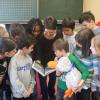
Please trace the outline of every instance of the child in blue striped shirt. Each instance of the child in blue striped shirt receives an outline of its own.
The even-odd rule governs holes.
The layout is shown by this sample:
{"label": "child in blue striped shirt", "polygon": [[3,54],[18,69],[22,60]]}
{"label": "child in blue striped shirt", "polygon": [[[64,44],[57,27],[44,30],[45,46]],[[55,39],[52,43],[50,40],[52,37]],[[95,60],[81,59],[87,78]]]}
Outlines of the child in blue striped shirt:
{"label": "child in blue striped shirt", "polygon": [[[92,94],[92,100],[100,100],[100,35],[96,36],[91,40],[91,45],[90,49],[91,49],[93,56],[94,54],[93,58],[93,62],[94,72],[93,76],[92,89],[93,93]],[[94,87],[93,88],[93,86],[94,86]]]}
{"label": "child in blue striped shirt", "polygon": [[75,52],[74,52],[77,57],[81,60],[83,64],[85,64],[86,67],[90,73],[89,78],[87,79],[82,87],[81,92],[77,92],[76,95],[76,100],[90,100],[91,86],[92,77],[93,73],[93,68],[91,56],[90,46],[91,44],[91,40],[94,36],[94,33],[92,32],[93,31],[87,28],[81,30],[76,34],[75,38],[76,42],[76,48]]}

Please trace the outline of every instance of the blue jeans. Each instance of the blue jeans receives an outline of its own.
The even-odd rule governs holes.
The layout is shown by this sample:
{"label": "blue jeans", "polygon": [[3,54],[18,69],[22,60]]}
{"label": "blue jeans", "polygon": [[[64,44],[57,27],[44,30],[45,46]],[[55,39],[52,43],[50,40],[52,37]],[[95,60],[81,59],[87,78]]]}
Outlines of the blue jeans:
{"label": "blue jeans", "polygon": [[63,99],[63,97],[65,93],[66,92],[62,89],[58,87],[57,90],[56,100],[73,100],[72,96],[71,98],[69,98]]}
{"label": "blue jeans", "polygon": [[96,91],[92,93],[92,100],[99,100],[100,98],[100,92]]}
{"label": "blue jeans", "polygon": [[5,89],[3,91],[3,99],[6,100],[11,100],[11,90],[10,85],[5,85]]}
{"label": "blue jeans", "polygon": [[33,100],[37,100],[37,92],[35,91],[34,90],[32,94]]}

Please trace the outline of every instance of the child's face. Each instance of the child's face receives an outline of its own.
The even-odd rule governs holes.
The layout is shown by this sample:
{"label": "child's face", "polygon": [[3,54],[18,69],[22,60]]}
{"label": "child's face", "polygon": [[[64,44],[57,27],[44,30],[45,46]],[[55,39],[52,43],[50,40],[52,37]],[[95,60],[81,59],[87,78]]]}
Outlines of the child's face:
{"label": "child's face", "polygon": [[30,54],[33,50],[34,45],[29,46],[28,48],[26,47],[24,47],[23,51],[25,55]]}
{"label": "child's face", "polygon": [[14,56],[16,52],[16,47],[15,49],[11,50],[13,51],[7,52],[4,53],[5,57],[10,57]]}
{"label": "child's face", "polygon": [[82,24],[82,28],[87,28],[92,29],[93,27],[94,22],[92,20],[90,22],[86,21],[83,21]]}
{"label": "child's face", "polygon": [[38,37],[39,33],[40,35],[41,29],[39,25],[36,25],[34,29],[33,27],[33,31],[32,34],[36,37]]}
{"label": "child's face", "polygon": [[94,41],[92,39],[90,49],[92,53],[92,54],[96,55],[100,55],[100,49],[94,45]]}
{"label": "child's face", "polygon": [[56,34],[56,30],[52,29],[45,29],[44,34],[46,37],[51,38],[55,36]]}
{"label": "child's face", "polygon": [[73,30],[70,28],[63,28],[63,31],[64,35],[68,35],[69,36],[73,35]]}
{"label": "child's face", "polygon": [[59,58],[63,56],[62,50],[54,50],[54,52],[57,58],[58,57]]}

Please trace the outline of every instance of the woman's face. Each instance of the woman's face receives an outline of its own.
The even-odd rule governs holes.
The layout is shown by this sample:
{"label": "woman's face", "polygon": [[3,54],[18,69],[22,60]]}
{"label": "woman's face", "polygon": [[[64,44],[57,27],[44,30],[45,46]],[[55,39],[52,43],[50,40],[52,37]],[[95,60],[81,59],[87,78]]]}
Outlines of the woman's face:
{"label": "woman's face", "polygon": [[36,37],[38,37],[40,35],[41,31],[41,29],[39,25],[36,25],[35,28],[33,28],[32,34]]}

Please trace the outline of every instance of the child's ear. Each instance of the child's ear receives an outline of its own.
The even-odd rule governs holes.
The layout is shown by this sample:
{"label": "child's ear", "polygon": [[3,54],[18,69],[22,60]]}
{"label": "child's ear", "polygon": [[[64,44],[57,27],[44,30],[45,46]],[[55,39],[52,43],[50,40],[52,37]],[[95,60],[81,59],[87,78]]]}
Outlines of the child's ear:
{"label": "child's ear", "polygon": [[92,19],[90,22],[90,23],[94,24],[95,23]]}
{"label": "child's ear", "polygon": [[22,49],[25,50],[29,48],[25,47]]}

